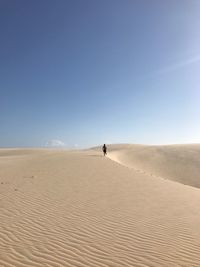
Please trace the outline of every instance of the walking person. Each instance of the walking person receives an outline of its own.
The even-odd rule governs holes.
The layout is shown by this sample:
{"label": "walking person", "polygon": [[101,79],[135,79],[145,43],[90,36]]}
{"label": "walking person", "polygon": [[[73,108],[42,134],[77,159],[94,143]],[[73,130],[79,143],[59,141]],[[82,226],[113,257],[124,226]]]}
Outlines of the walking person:
{"label": "walking person", "polygon": [[107,148],[105,144],[104,144],[102,148],[104,155],[104,157],[107,153]]}

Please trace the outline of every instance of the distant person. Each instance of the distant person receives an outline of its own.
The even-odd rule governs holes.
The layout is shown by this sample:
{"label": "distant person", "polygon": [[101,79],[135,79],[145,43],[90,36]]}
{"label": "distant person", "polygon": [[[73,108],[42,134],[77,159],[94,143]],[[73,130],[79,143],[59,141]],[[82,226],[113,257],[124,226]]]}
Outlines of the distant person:
{"label": "distant person", "polygon": [[104,144],[102,148],[104,155],[104,157],[107,153],[107,148],[105,144]]}

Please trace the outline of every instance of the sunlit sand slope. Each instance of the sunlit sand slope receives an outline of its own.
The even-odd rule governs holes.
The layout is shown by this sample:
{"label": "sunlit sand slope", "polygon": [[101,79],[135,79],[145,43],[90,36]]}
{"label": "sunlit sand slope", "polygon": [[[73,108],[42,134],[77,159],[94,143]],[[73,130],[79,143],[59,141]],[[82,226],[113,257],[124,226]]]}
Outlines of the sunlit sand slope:
{"label": "sunlit sand slope", "polygon": [[109,157],[114,160],[124,165],[141,171],[145,173],[151,174],[182,183],[188,185],[200,188],[200,144],[194,144],[192,145],[179,145],[157,146],[131,145],[113,145],[109,147]]}
{"label": "sunlit sand slope", "polygon": [[45,150],[0,150],[0,267],[7,267],[103,267],[162,267],[186,267],[200,266],[200,193],[198,189],[142,173],[138,170],[130,169],[102,156],[100,152],[91,151],[83,152],[50,151]]}

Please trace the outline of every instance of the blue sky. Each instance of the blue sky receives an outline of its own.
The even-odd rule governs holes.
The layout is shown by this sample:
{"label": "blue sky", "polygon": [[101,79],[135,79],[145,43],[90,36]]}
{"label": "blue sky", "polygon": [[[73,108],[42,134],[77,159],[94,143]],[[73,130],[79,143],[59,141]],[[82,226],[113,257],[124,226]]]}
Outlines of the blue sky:
{"label": "blue sky", "polygon": [[65,143],[67,147],[86,147],[104,143],[137,143],[152,144],[189,143],[200,142],[200,33],[200,0],[170,0],[166,1],[154,0],[58,0],[0,0],[0,147],[39,146],[55,143],[59,141]]}

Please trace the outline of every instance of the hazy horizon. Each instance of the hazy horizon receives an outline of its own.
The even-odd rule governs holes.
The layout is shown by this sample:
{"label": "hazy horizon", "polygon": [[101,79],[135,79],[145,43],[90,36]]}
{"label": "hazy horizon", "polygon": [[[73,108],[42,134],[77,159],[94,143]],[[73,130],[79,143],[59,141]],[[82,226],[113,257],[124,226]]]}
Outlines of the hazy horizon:
{"label": "hazy horizon", "polygon": [[0,28],[1,32],[0,57],[0,147],[46,147],[86,148],[105,143],[165,144],[200,143],[200,127],[199,123],[200,111],[199,69],[200,65],[200,37],[199,33],[200,23],[200,2],[196,0],[187,1],[170,0],[166,2],[155,0],[125,1],[115,0],[107,1],[77,0],[61,1],[46,0],[40,1],[10,0],[0,2]]}

